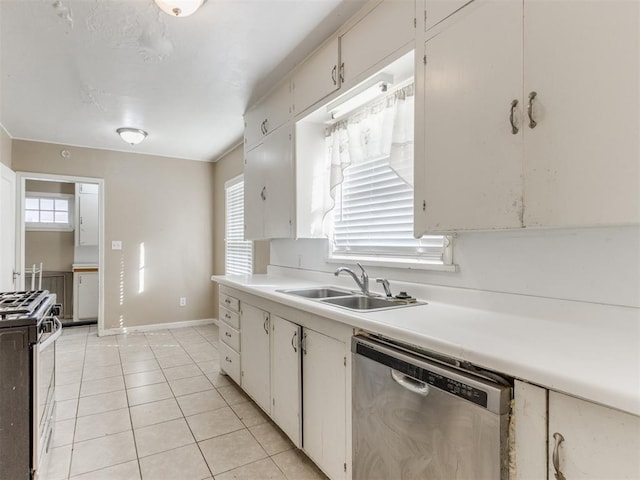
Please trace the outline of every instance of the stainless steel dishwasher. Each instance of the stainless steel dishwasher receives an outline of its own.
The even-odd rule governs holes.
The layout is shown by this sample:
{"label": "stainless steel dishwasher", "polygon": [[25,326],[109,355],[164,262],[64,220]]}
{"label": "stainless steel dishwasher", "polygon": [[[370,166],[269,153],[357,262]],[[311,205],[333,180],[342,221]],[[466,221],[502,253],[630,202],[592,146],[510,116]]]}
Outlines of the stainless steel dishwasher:
{"label": "stainless steel dishwasher", "polygon": [[482,376],[457,368],[453,365],[444,365],[441,358],[435,361],[424,354],[384,340],[358,336],[352,338],[353,372],[352,412],[353,430],[353,478],[359,480],[400,480],[417,479],[450,480],[504,480],[508,478],[508,444],[507,439],[511,392],[509,381],[488,372]]}

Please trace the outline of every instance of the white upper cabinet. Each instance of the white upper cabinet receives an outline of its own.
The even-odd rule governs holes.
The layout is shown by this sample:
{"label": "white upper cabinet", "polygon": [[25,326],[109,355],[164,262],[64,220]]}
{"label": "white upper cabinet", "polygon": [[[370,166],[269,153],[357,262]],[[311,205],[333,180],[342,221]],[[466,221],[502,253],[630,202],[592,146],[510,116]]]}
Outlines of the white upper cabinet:
{"label": "white upper cabinet", "polygon": [[291,115],[292,100],[290,86],[290,82],[285,81],[261,102],[246,112],[244,117],[245,121],[245,148],[248,149],[260,142],[268,135],[289,120]]}
{"label": "white upper cabinet", "polygon": [[416,142],[424,141],[424,159],[416,155],[415,170],[416,187],[415,226],[418,233],[487,228],[512,228],[521,226],[522,204],[522,136],[514,133],[508,119],[512,101],[520,101],[522,89],[522,70],[514,67],[522,64],[521,22],[522,8],[518,3],[498,1],[474,2],[481,7],[469,6],[448,23],[441,33],[428,40],[425,45],[426,63],[420,58],[424,72],[424,134],[417,137]]}
{"label": "white upper cabinet", "polygon": [[474,0],[425,0],[425,12],[424,16],[425,20],[425,31],[427,31],[452,14]]}
{"label": "white upper cabinet", "polygon": [[640,194],[637,187],[640,176],[640,115],[636,112],[640,99],[640,45],[638,41],[640,2],[629,0],[613,2],[591,2],[530,0],[507,2],[500,0],[475,0],[427,32],[424,46],[423,91],[418,90],[417,99],[423,112],[417,112],[416,124],[424,133],[424,144],[416,145],[415,234],[465,230],[480,230],[542,226],[589,226],[640,223]]}
{"label": "white upper cabinet", "polygon": [[328,43],[324,45],[301,65],[294,74],[292,83],[293,99],[293,110],[294,114],[298,114],[333,92],[340,88],[339,73],[339,42],[338,37],[334,37]]}
{"label": "white upper cabinet", "polygon": [[373,73],[372,68],[400,49],[413,41],[415,37],[415,0],[383,0],[340,37],[340,46],[341,64],[339,69],[340,81],[350,88]]}
{"label": "white upper cabinet", "polygon": [[[549,425],[548,435],[549,439],[548,478],[565,478],[569,480],[600,480],[604,479],[629,480],[640,478],[640,417],[618,411],[555,392],[549,391],[548,419]],[[559,471],[564,477],[555,476]]]}
{"label": "white upper cabinet", "polygon": [[526,0],[524,4],[524,50],[525,64],[524,99],[527,103],[531,92],[537,92],[532,104],[532,114],[537,124],[534,129],[525,126],[525,226],[566,226],[623,224],[640,222],[640,62],[640,2],[633,0],[609,1],[556,1]]}
{"label": "white upper cabinet", "polygon": [[77,198],[77,205],[76,246],[97,246],[99,242],[99,186],[96,184],[86,184],[78,183],[77,186],[76,200]]}
{"label": "white upper cabinet", "polygon": [[293,214],[295,210],[294,201],[294,177],[292,143],[292,130],[290,124],[284,125],[265,137],[262,143],[245,153],[244,188],[244,197],[245,239],[254,240],[276,238],[288,238],[294,235],[294,227]]}

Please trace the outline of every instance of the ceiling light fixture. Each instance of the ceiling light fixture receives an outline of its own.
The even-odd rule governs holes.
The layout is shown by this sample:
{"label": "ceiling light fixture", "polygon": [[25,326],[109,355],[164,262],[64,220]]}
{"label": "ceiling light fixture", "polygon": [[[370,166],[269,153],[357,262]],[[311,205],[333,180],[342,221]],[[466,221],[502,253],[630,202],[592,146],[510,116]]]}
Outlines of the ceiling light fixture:
{"label": "ceiling light fixture", "polygon": [[204,0],[154,0],[160,9],[171,16],[180,17],[185,17],[194,13],[204,2]]}
{"label": "ceiling light fixture", "polygon": [[363,82],[328,104],[326,107],[327,112],[331,114],[332,119],[337,119],[347,114],[373,100],[382,94],[387,92],[389,87],[393,85],[394,77],[387,73],[380,73]]}
{"label": "ceiling light fixture", "polygon": [[116,131],[123,140],[133,146],[138,144],[142,142],[146,137],[148,135],[146,131],[140,129],[127,127],[123,127],[116,130]]}

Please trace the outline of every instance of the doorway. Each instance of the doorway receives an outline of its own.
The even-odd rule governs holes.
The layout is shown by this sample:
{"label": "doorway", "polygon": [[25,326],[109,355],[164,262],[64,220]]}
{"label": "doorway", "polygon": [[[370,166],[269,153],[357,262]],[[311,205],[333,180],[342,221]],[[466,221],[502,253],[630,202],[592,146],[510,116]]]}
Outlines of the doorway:
{"label": "doorway", "polygon": [[17,172],[16,247],[16,270],[19,274],[17,281],[20,289],[45,289],[57,294],[57,302],[63,305],[61,317],[64,327],[97,323],[100,331],[103,325],[104,259],[104,180],[96,178]]}

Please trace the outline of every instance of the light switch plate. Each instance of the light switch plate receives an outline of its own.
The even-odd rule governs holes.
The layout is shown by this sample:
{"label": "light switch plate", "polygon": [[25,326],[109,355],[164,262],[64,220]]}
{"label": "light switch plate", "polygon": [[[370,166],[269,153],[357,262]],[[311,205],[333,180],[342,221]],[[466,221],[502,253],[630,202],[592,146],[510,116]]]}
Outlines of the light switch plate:
{"label": "light switch plate", "polygon": [[122,250],[122,241],[112,241],[112,250]]}

